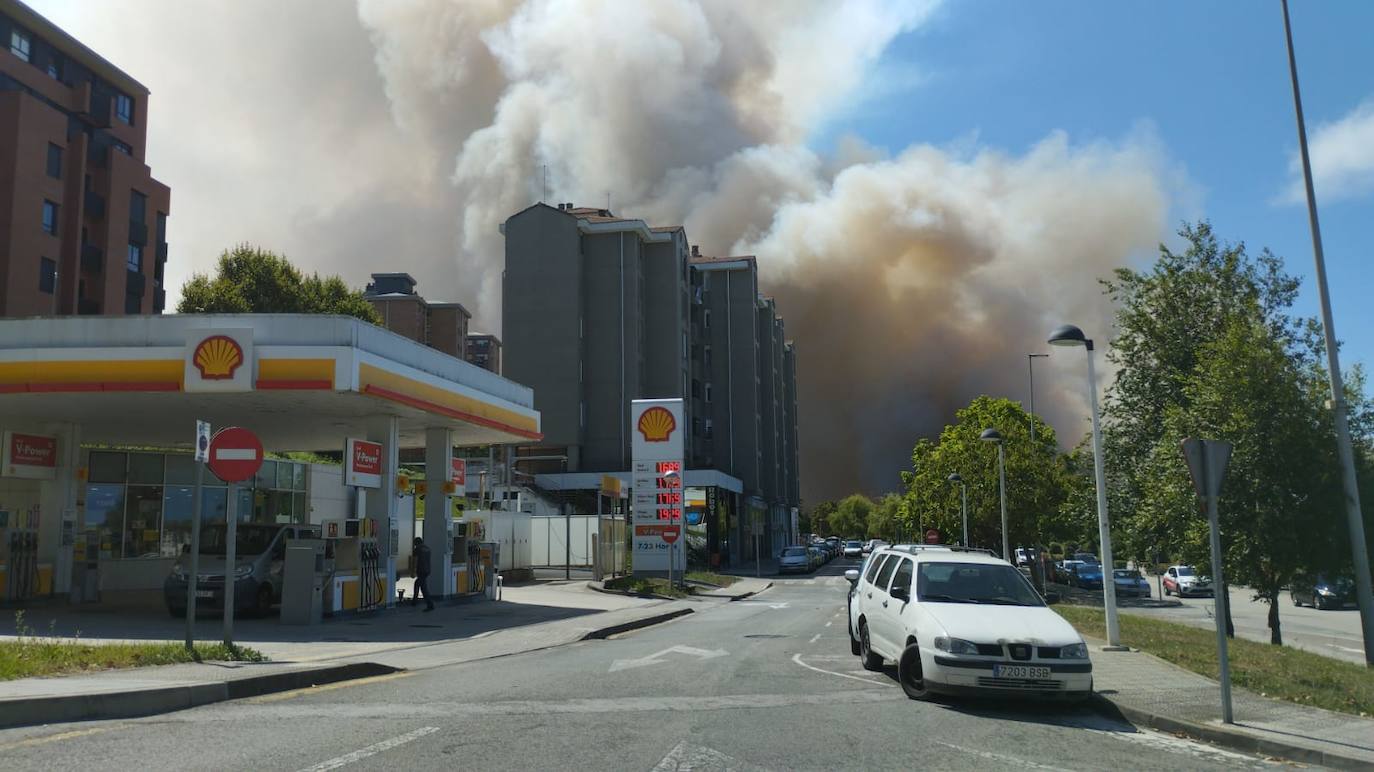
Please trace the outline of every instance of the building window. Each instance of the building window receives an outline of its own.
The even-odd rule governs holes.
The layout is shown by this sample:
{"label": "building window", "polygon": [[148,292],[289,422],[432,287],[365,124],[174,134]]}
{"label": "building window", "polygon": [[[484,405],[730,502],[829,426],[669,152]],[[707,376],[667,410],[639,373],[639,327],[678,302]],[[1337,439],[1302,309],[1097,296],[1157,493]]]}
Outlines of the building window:
{"label": "building window", "polygon": [[156,219],[156,240],[158,244],[162,244],[166,243],[166,234],[167,214],[163,212],[157,212]]}
{"label": "building window", "polygon": [[132,242],[128,244],[127,263],[128,270],[135,272],[142,272],[142,262],[143,246]]}
{"label": "building window", "polygon": [[703,362],[705,367],[710,368],[711,366],[711,355],[712,349],[710,345],[705,345],[703,349]]}
{"label": "building window", "polygon": [[708,404],[712,403],[712,391],[713,391],[711,382],[704,385],[704,401]]}
{"label": "building window", "polygon": [[711,327],[711,312],[709,309],[703,311],[703,328],[709,330]]}
{"label": "building window", "polygon": [[129,218],[131,222],[146,223],[146,207],[147,197],[143,194],[137,191],[131,191],[130,200],[130,211]]}
{"label": "building window", "polygon": [[127,144],[121,141],[113,140],[110,145],[117,151],[127,156],[132,156],[132,148]]}
{"label": "building window", "polygon": [[11,34],[10,47],[11,53],[27,63],[31,60],[31,40],[28,34],[18,29],[12,29]]}
{"label": "building window", "polygon": [[[704,438],[710,441],[713,437],[713,419],[705,419],[704,424]],[[709,393],[709,386],[708,388],[708,395]]]}
{"label": "building window", "polygon": [[62,148],[52,143],[48,143],[46,169],[48,176],[58,179],[62,178]]}
{"label": "building window", "polygon": [[40,279],[39,288],[41,292],[52,294],[55,290],[57,267],[56,262],[49,258],[44,257],[40,259]]}
{"label": "building window", "polygon": [[58,205],[54,202],[45,200],[43,204],[42,217],[42,226],[44,231],[51,235],[57,235]]}
{"label": "building window", "polygon": [[141,313],[142,309],[142,295],[126,289],[125,313],[131,315],[137,315]]}
{"label": "building window", "polygon": [[63,60],[59,54],[52,53],[46,67],[46,71],[49,76],[55,80],[61,81],[63,73]]}
{"label": "building window", "polygon": [[116,94],[115,99],[115,107],[116,117],[124,123],[132,125],[133,119],[133,104],[132,100],[129,96],[122,94]]}

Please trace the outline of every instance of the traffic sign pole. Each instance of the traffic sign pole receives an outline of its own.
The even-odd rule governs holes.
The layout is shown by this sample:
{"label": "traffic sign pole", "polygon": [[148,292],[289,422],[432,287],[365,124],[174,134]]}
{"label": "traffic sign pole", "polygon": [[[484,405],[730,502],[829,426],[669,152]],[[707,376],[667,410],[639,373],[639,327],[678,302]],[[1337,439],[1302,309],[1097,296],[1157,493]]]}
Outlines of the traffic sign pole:
{"label": "traffic sign pole", "polygon": [[215,434],[209,444],[208,462],[212,471],[229,485],[226,512],[224,579],[224,606],[223,629],[225,646],[233,647],[234,590],[237,577],[236,554],[237,508],[237,483],[252,479],[263,464],[263,450],[261,442],[251,431],[238,427],[226,427]]}
{"label": "traffic sign pole", "polygon": [[208,454],[210,441],[210,423],[203,421],[196,421],[197,433],[194,456],[196,468],[193,494],[191,543],[187,581],[185,644],[189,652],[194,649],[201,534],[203,473]]}
{"label": "traffic sign pole", "polygon": [[228,486],[228,498],[226,510],[226,524],[224,574],[224,596],[223,637],[225,645],[233,649],[233,628],[235,593],[234,593],[237,575],[235,562],[236,556],[237,485],[231,482]]}
{"label": "traffic sign pole", "polygon": [[1213,589],[1223,722],[1229,724],[1234,723],[1233,717],[1226,623],[1229,601],[1223,574],[1218,507],[1219,493],[1232,446],[1227,442],[1211,440],[1185,439],[1181,444],[1198,495],[1205,503],[1209,523]]}

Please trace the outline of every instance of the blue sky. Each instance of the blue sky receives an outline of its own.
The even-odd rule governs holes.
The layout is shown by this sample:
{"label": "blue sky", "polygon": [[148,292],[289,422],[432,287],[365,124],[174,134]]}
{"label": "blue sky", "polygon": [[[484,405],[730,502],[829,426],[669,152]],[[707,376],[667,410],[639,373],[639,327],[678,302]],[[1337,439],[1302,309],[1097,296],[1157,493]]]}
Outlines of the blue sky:
{"label": "blue sky", "polygon": [[[1059,128],[1075,142],[1118,141],[1144,128],[1154,133],[1168,159],[1185,173],[1197,198],[1180,202],[1172,218],[1207,216],[1224,239],[1244,241],[1254,251],[1266,246],[1285,259],[1289,271],[1305,279],[1298,312],[1316,315],[1318,306],[1305,204],[1284,200],[1295,179],[1290,166],[1297,142],[1279,2],[1102,2],[963,0],[945,5],[929,23],[893,42],[878,70],[905,74],[903,87],[861,104],[843,121],[832,123],[816,143],[827,147],[839,133],[853,133],[894,152],[913,142],[956,143],[976,133],[978,144],[1020,153]],[[1374,3],[1361,0],[1294,0],[1291,9],[1309,136],[1374,98]],[[1367,268],[1374,246],[1374,196],[1367,168],[1363,195],[1335,195],[1331,187],[1317,189],[1337,333],[1344,342],[1342,364],[1374,362],[1374,302],[1374,271]],[[1374,131],[1364,146],[1374,146]]]}

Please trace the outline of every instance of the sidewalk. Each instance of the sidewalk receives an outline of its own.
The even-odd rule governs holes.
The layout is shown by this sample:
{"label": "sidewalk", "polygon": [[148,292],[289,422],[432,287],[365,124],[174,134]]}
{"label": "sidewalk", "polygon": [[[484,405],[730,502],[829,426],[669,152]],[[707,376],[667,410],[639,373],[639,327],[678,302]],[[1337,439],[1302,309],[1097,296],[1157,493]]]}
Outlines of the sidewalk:
{"label": "sidewalk", "polygon": [[699,597],[724,598],[732,601],[745,599],[764,591],[772,586],[773,582],[769,579],[751,578],[743,578],[732,585],[707,591],[701,589],[695,594]]}
{"label": "sidewalk", "polygon": [[[276,640],[251,641],[241,638],[240,642],[268,653],[273,661],[265,663],[194,663],[0,681],[0,728],[44,723],[133,717],[178,710],[221,701],[409,670],[419,670],[548,648],[593,638],[602,638],[692,613],[691,603],[636,599],[604,595],[587,590],[582,582],[508,587],[503,602],[481,601],[441,607],[432,614],[408,607],[312,627],[277,626]],[[213,620],[201,620],[199,638],[213,638],[219,629]],[[355,638],[337,635],[351,629]],[[99,642],[83,635],[83,643]]]}
{"label": "sidewalk", "polygon": [[1221,723],[1220,684],[1141,651],[1107,652],[1099,650],[1106,642],[1086,637],[1091,648],[1095,691],[1129,720],[1168,732],[1180,732],[1235,749],[1281,757],[1289,760],[1341,768],[1374,766],[1374,720],[1266,698],[1232,686],[1234,725]]}

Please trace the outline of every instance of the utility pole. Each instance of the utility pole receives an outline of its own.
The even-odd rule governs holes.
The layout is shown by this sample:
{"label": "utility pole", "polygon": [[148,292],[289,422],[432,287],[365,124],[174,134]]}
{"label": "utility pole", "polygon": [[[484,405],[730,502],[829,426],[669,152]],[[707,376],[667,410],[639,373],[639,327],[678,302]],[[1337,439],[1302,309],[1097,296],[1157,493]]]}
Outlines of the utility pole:
{"label": "utility pole", "polygon": [[1030,431],[1030,440],[1033,451],[1035,446],[1035,419],[1034,396],[1033,365],[1034,358],[1047,358],[1050,354],[1038,353],[1028,353],[1029,395]]}
{"label": "utility pole", "polygon": [[1374,668],[1374,590],[1371,586],[1371,574],[1352,448],[1349,432],[1345,397],[1324,261],[1324,256],[1313,184],[1287,0],[1281,0],[1283,14],[1298,135],[1315,261],[1315,276],[1321,308],[1331,394],[1331,406],[1342,475],[1348,527],[1360,614],[1366,665]]}

